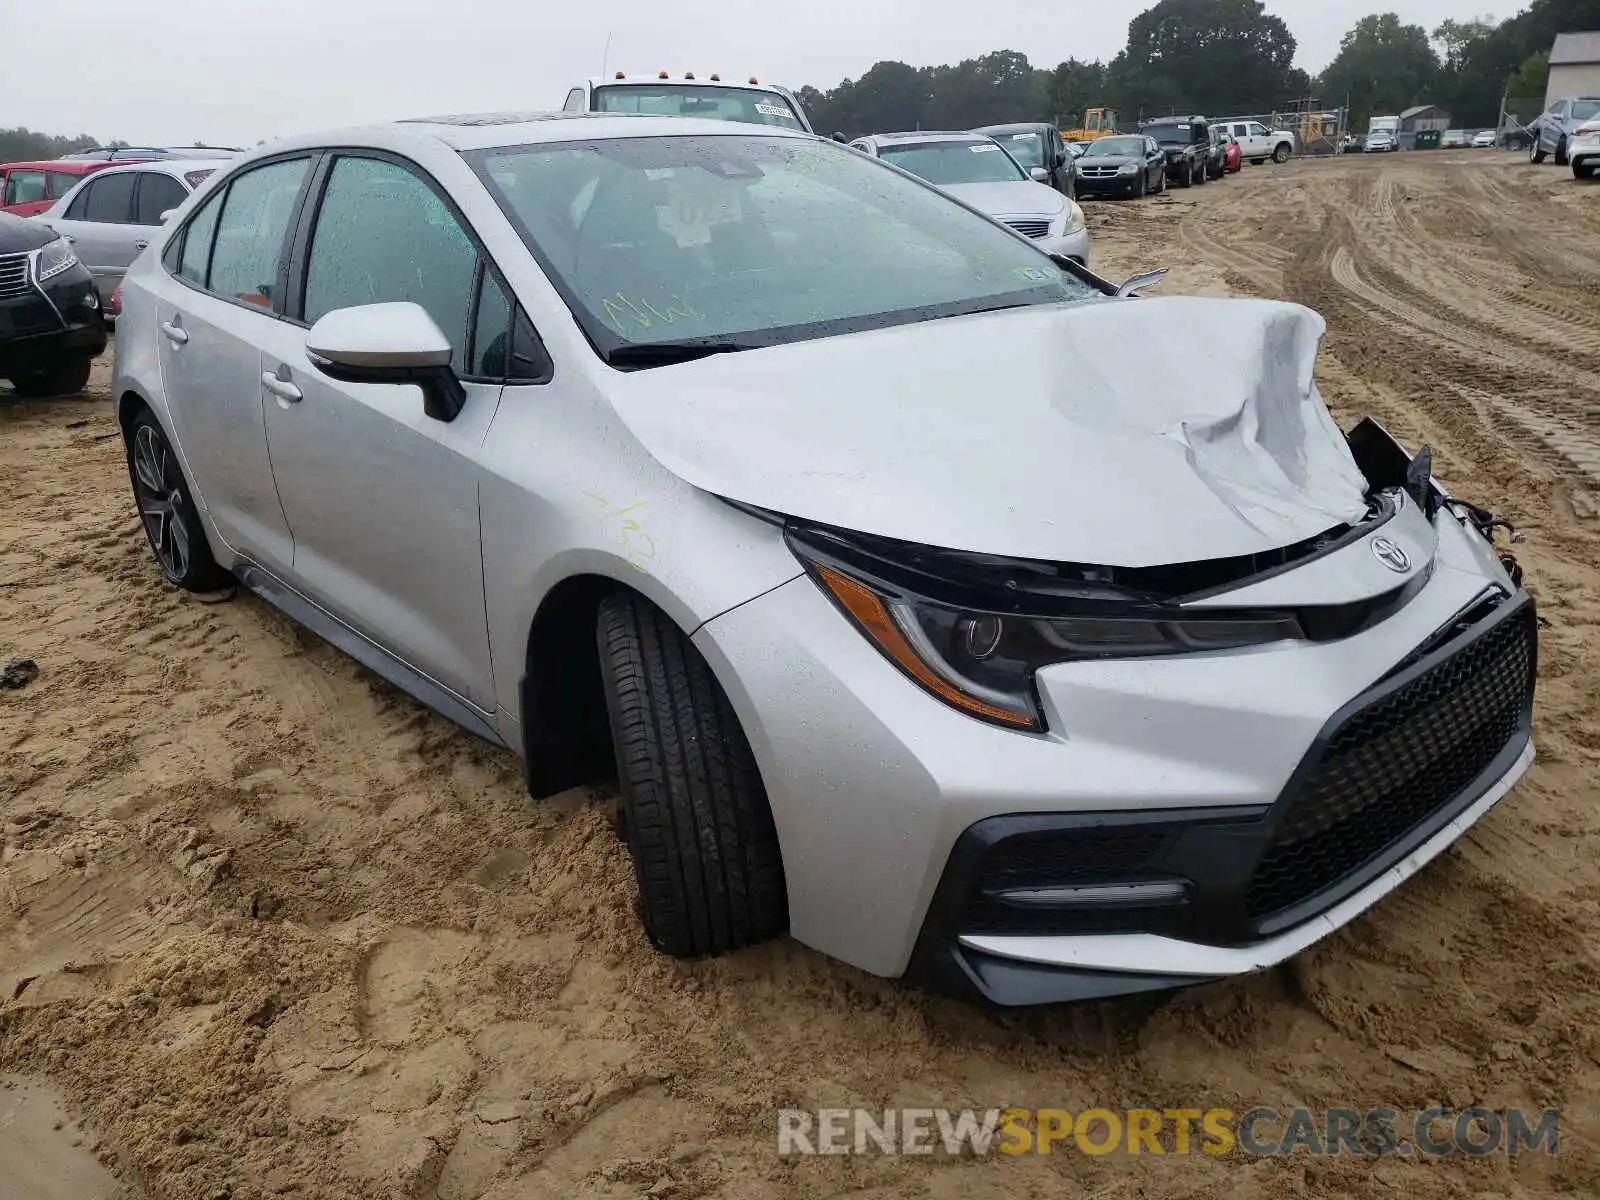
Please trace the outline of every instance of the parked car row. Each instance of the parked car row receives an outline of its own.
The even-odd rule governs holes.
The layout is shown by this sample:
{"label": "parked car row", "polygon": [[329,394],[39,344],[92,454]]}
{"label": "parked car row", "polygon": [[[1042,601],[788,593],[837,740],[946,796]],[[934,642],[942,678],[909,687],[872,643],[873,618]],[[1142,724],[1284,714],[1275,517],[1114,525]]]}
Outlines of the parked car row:
{"label": "parked car row", "polygon": [[[986,133],[878,134],[853,151],[790,126],[578,114],[431,119],[286,139],[228,163],[204,181],[128,270],[113,387],[136,511],[165,580],[200,592],[237,582],[453,721],[519,757],[536,798],[615,774],[644,931],[663,953],[718,954],[784,934],[882,977],[909,976],[1006,1005],[1169,988],[1272,968],[1367,910],[1484,814],[1528,768],[1538,629],[1534,604],[1494,545],[1492,515],[1440,492],[1428,468],[1372,422],[1336,426],[1312,380],[1323,321],[1298,304],[1208,297],[1142,297],[1001,226],[958,198],[1044,185]],[[1155,387],[1205,359],[1205,387]]]}

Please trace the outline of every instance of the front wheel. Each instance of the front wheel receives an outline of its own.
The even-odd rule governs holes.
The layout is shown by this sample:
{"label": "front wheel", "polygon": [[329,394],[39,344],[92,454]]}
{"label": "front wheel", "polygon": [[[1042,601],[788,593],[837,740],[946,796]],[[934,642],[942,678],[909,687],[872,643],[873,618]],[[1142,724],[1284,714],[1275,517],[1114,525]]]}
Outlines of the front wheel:
{"label": "front wheel", "polygon": [[1291,146],[1287,143],[1279,143],[1275,148],[1272,155],[1272,160],[1278,164],[1283,164],[1289,160],[1291,153]]}
{"label": "front wheel", "polygon": [[134,495],[147,538],[165,577],[174,585],[192,592],[216,591],[232,583],[232,576],[217,564],[209,548],[199,514],[192,501],[177,458],[160,424],[147,408],[134,417],[127,430],[127,457]]}
{"label": "front wheel", "polygon": [[640,912],[647,935],[657,948],[678,958],[722,953],[774,938],[788,927],[787,896],[780,849],[768,801],[750,746],[729,701],[703,656],[667,614],[633,593],[617,593],[601,603],[597,621],[597,641],[622,797],[624,825],[640,893]]}
{"label": "front wheel", "polygon": [[1546,153],[1543,149],[1539,138],[1536,135],[1530,145],[1530,162],[1536,165],[1541,164],[1545,161]]}
{"label": "front wheel", "polygon": [[91,371],[91,360],[88,356],[76,355],[44,366],[12,374],[11,381],[18,395],[24,398],[42,398],[66,396],[81,393],[87,384]]}

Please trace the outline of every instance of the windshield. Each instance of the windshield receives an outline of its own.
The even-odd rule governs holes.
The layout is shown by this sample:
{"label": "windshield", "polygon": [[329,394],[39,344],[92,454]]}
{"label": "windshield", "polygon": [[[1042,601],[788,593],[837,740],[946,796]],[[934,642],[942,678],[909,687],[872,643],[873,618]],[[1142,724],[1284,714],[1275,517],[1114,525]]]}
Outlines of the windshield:
{"label": "windshield", "polygon": [[1600,100],[1575,100],[1571,108],[1571,116],[1578,121],[1587,121],[1600,115]]}
{"label": "windshield", "polygon": [[1018,133],[1003,136],[1000,140],[1011,156],[1025,169],[1037,166],[1044,166],[1043,139],[1037,133]]}
{"label": "windshield", "polygon": [[1144,152],[1143,138],[1127,137],[1112,137],[1097,140],[1085,150],[1083,157],[1118,156],[1143,157]]}
{"label": "windshield", "polygon": [[1186,146],[1192,142],[1191,127],[1187,124],[1174,125],[1152,126],[1146,128],[1145,132],[1159,143],[1168,146]]}
{"label": "windshield", "polygon": [[844,146],[821,140],[733,135],[626,138],[493,149],[469,155],[484,182],[566,300],[597,350],[615,365],[652,366],[706,352],[774,344],[1004,307],[1088,299],[1101,294],[1030,244],[992,221]]}
{"label": "windshield", "polygon": [[949,185],[1026,180],[1027,176],[997,144],[991,141],[947,141],[910,143],[880,147],[879,154],[881,158],[936,185]]}
{"label": "windshield", "polygon": [[763,89],[698,85],[677,85],[664,81],[658,84],[607,85],[595,89],[595,110],[603,112],[694,117],[780,126],[799,130],[803,125],[794,109],[782,95]]}

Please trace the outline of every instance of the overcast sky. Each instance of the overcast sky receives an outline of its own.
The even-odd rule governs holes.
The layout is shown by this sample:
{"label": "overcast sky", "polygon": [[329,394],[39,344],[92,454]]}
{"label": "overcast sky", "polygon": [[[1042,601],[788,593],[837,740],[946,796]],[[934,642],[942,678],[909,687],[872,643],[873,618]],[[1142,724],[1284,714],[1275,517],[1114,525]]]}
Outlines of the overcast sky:
{"label": "overcast sky", "polygon": [[[1018,49],[1040,67],[1071,57],[1108,59],[1124,46],[1128,21],[1154,0],[811,0],[795,5],[714,0],[325,0],[0,0],[0,125],[163,145],[196,141],[248,146],[264,138],[363,121],[454,112],[559,107],[572,82],[599,72],[609,30],[609,69],[752,73],[784,83],[828,88],[885,58],[925,65],[953,62],[995,49]],[[1267,10],[1283,18],[1299,42],[1297,64],[1314,73],[1332,59],[1342,34],[1367,12],[1393,10],[1430,30],[1445,17],[1467,18],[1474,8],[1456,0],[1267,0]]]}

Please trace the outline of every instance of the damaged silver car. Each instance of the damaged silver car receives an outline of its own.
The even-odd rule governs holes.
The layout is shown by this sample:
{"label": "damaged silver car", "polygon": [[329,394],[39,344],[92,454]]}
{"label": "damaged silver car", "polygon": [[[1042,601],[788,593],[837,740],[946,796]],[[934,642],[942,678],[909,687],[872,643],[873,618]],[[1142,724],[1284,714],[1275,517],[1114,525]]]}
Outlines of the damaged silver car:
{"label": "damaged silver car", "polygon": [[[1446,494],[1430,468],[1369,420],[1342,432],[1312,380],[1323,321],[1293,303],[1140,295],[1157,274],[1114,285],[869,156],[801,133],[684,119],[575,115],[412,121],[266,145],[219,170],[162,230],[125,279],[114,386],[135,499],[161,570],[177,586],[208,590],[233,578],[469,730],[518,754],[535,797],[616,774],[645,932],[667,954],[724,952],[784,933],[863,969],[1017,1005],[1163,988],[1259,970],[1287,959],[1375,904],[1498,802],[1528,766],[1537,633],[1533,606],[1492,514]],[[1169,357],[1193,384],[1170,392],[1137,383]]]}

